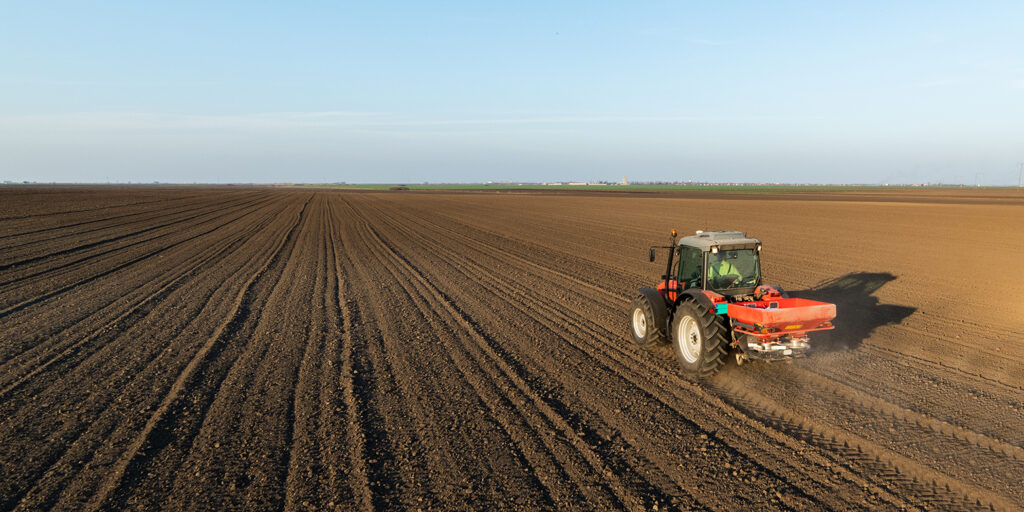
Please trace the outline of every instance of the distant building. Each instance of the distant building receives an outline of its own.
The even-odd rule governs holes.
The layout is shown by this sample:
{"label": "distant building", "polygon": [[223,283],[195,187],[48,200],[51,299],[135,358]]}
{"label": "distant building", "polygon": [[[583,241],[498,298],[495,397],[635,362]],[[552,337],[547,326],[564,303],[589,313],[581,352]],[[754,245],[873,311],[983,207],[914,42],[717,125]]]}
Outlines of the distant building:
{"label": "distant building", "polygon": [[623,177],[620,183],[622,184],[620,185],[628,185],[629,183],[626,176],[623,176]]}

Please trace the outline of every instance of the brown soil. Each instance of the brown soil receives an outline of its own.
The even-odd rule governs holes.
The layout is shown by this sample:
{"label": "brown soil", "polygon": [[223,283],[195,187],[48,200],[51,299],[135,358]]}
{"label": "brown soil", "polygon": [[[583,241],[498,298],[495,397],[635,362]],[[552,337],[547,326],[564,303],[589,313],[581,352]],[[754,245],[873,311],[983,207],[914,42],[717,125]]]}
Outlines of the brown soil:
{"label": "brown soil", "polygon": [[[689,510],[836,509],[1024,509],[1024,301],[1020,300],[1024,251],[1024,195],[1011,191],[824,193],[778,195],[350,192],[238,187],[0,188],[0,510],[197,509]],[[707,383],[682,378],[666,349],[642,350],[629,343],[627,311],[636,288],[652,285],[663,268],[646,262],[646,247],[666,242],[669,229],[739,229],[763,240],[765,275],[795,295],[835,302],[837,330],[814,336],[811,356],[789,364],[730,365]]]}

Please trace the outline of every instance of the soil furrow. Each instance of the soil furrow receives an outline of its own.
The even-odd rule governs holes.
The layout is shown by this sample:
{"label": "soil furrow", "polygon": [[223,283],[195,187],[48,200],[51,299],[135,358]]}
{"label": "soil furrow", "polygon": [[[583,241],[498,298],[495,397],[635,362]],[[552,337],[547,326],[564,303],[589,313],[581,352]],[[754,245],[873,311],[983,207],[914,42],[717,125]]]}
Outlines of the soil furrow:
{"label": "soil furrow", "polygon": [[[0,400],[5,400],[10,393],[31,379],[50,368],[54,364],[63,362],[73,354],[84,356],[80,351],[85,346],[96,341],[99,336],[109,332],[119,332],[135,321],[149,314],[157,303],[161,302],[203,266],[214,261],[220,256],[235,249],[242,240],[240,236],[224,245],[221,249],[211,251],[198,257],[195,262],[189,262],[189,266],[183,271],[167,274],[174,277],[160,285],[158,289],[144,297],[112,320],[105,323],[84,337],[62,346],[50,347],[34,359],[24,361],[22,367],[30,370],[22,375],[15,369],[4,368],[4,375],[17,378],[0,390]],[[63,336],[58,333],[58,339]]]}
{"label": "soil furrow", "polygon": [[[47,227],[19,233],[0,236],[0,240],[11,238],[18,239],[17,243],[4,242],[3,246],[10,249],[38,243],[51,243],[64,238],[72,238],[87,239],[94,233],[101,230],[121,228],[129,224],[149,222],[161,218],[171,216],[208,204],[208,200],[200,199],[188,202],[182,201],[170,211],[166,209],[156,210],[147,210],[107,216],[97,219],[78,222],[66,223],[56,226]],[[65,231],[45,239],[29,236],[34,235],[38,236],[53,231]],[[104,225],[85,227],[92,224],[102,224]],[[31,240],[23,241],[24,237]],[[127,223],[124,219],[130,219]]]}
{"label": "soil furrow", "polygon": [[[57,344],[39,344],[32,348],[38,352],[33,358],[27,358],[25,352],[3,363],[0,368],[5,377],[18,377],[15,381],[5,385],[0,392],[1,400],[14,389],[57,363],[62,362],[73,353],[80,357],[86,355],[81,352],[82,347],[93,342],[100,336],[106,333],[122,331],[149,313],[155,307],[203,268],[237,249],[249,236],[257,232],[265,226],[268,217],[258,224],[232,232],[228,238],[210,246],[186,260],[173,270],[160,275],[160,282],[150,283],[160,287],[138,299],[112,319],[106,320],[83,336],[79,337],[69,332],[72,327],[79,328],[83,322],[79,322],[62,331],[54,334],[52,338],[61,342]],[[111,304],[116,308],[122,308],[125,301],[121,300]]]}
{"label": "soil furrow", "polygon": [[113,267],[42,294],[22,301],[0,310],[0,318],[2,318],[75,288],[102,278],[163,253],[173,248],[200,238],[205,235],[213,232],[231,223],[230,221],[218,223],[213,227],[201,232],[184,238],[134,257]]}
{"label": "soil furrow", "polygon": [[[535,454],[536,448],[522,437],[533,438],[538,430],[536,423],[546,424],[554,419],[552,413],[543,409],[536,412],[522,409],[525,405],[522,399],[512,396],[503,401],[519,411],[515,413],[521,420],[509,419],[505,410],[498,410],[499,423],[505,425],[504,430],[515,432],[512,437],[517,443],[528,447],[524,457],[531,461],[533,469],[549,488],[556,503],[567,505],[578,502],[582,499],[592,503],[607,503],[612,496],[604,494],[594,486],[580,485],[588,473],[579,473],[574,467],[591,464],[590,472],[594,471],[593,461],[574,461],[571,457],[567,463],[564,457],[569,456],[563,443],[571,443],[577,435],[564,423],[559,427],[557,422],[540,430],[559,428],[563,433],[557,440],[540,435],[546,454],[559,460],[556,468],[547,469],[550,463],[537,460],[539,454]],[[484,388],[486,382],[492,382],[496,376],[492,371],[490,379],[475,376],[476,366],[466,360],[461,352],[448,351],[462,374],[469,382],[477,396],[495,396],[495,391]],[[378,257],[390,259],[401,265],[401,261],[373,233],[370,226],[363,225],[368,243],[376,246]],[[436,315],[430,301],[437,297],[429,298],[419,294],[429,292],[409,290],[410,298],[419,297],[417,303],[421,312],[429,320]],[[444,324],[442,319],[435,319],[436,325],[452,337],[461,338],[459,330]],[[577,484],[571,489],[562,489],[560,481],[566,478],[577,480]],[[516,429],[512,426],[521,421],[526,423],[526,429]],[[396,273],[395,278],[401,281],[407,277],[407,273]],[[493,405],[496,400],[482,400],[483,404]],[[520,382],[516,387],[522,387]]]}
{"label": "soil furrow", "polygon": [[147,205],[155,203],[160,203],[174,200],[174,198],[163,198],[151,201],[142,201],[124,204],[111,205],[94,208],[79,209],[73,210],[62,210],[54,212],[39,213],[28,215],[4,217],[0,217],[0,221],[5,222],[39,217],[52,216],[65,216],[116,208],[122,208],[139,205]]}
{"label": "soil furrow", "polygon": [[[360,440],[362,459],[354,463],[366,468],[367,492],[371,508],[382,510],[419,506],[431,496],[423,486],[430,484],[430,465],[437,452],[429,439],[430,429],[420,410],[417,415],[408,389],[403,389],[401,380],[403,376],[385,347],[389,318],[394,312],[388,306],[388,298],[382,294],[381,268],[368,266],[367,262],[376,261],[364,242],[352,209],[346,204],[340,216],[341,244],[345,247],[346,265],[356,282],[353,287],[353,296],[361,300],[346,306],[354,330],[349,339],[359,341],[349,352],[352,405],[349,416]],[[365,317],[359,304],[366,304]]]}
{"label": "soil furrow", "polygon": [[[35,291],[34,286],[41,282],[49,283],[51,287],[73,279],[85,269],[93,270],[97,267],[101,268],[105,265],[116,264],[119,260],[130,256],[133,250],[143,249],[155,241],[174,238],[205,225],[222,221],[223,215],[217,212],[211,212],[204,215],[194,216],[188,219],[192,223],[176,225],[176,229],[169,229],[162,233],[119,246],[86,255],[73,261],[63,261],[59,258],[44,257],[39,263],[40,270],[17,269],[6,274],[17,274],[22,271],[31,272],[27,274],[22,273],[0,284],[3,290],[4,298],[8,298],[29,295]],[[241,218],[271,201],[267,200],[231,212],[233,219]]]}
{"label": "soil furrow", "polygon": [[[147,379],[159,376],[166,360],[187,352],[188,338],[177,338],[186,345],[174,344],[164,346],[160,335],[148,343],[137,345],[139,338],[149,340],[154,332],[185,332],[195,320],[194,307],[183,308],[172,305],[189,291],[185,288],[174,292],[166,305],[162,303],[148,315],[124,330],[107,332],[97,339],[97,351],[83,359],[79,358],[57,367],[64,369],[47,379],[36,379],[19,389],[16,397],[1,403],[4,408],[24,405],[23,409],[13,413],[5,422],[5,428],[31,435],[53,436],[46,442],[27,447],[20,456],[29,458],[30,463],[4,467],[21,471],[41,471],[54,464],[47,472],[56,472],[60,479],[89,472],[68,473],[66,462],[54,463],[58,458],[74,465],[83,463],[94,455],[97,438],[102,442],[108,434],[84,435],[83,430],[96,431],[132,424],[134,412],[149,407],[141,406],[139,397],[129,397],[133,390],[145,394],[153,389]],[[101,387],[82,387],[81,382],[88,382],[90,378],[98,379],[108,386]],[[205,278],[208,272],[196,277],[204,284],[216,284],[218,280]],[[46,477],[35,482],[50,482]],[[50,483],[46,483],[46,489],[54,489]]]}
{"label": "soil furrow", "polygon": [[338,318],[330,316],[334,309],[331,299],[329,276],[330,269],[330,212],[324,196],[317,196],[314,211],[318,220],[311,230],[314,248],[312,276],[313,280],[312,293],[307,304],[310,309],[306,338],[300,363],[296,369],[289,416],[291,421],[286,433],[289,441],[288,457],[282,464],[287,468],[284,480],[284,508],[288,510],[306,510],[326,497],[320,478],[330,466],[322,463],[318,455],[328,448],[322,445],[319,435],[325,429],[322,423],[332,411],[321,409],[326,405],[330,407],[331,388],[326,389],[321,385],[324,373],[334,373],[334,341],[329,338],[332,324],[337,325]]}
{"label": "soil furrow", "polygon": [[[361,317],[353,299],[348,274],[342,263],[342,255],[348,248],[343,245],[339,232],[342,225],[338,220],[333,201],[328,203],[328,231],[330,243],[330,258],[334,279],[334,319],[340,319],[340,324],[335,322],[333,331],[340,341],[340,348],[334,360],[339,372],[340,390],[333,389],[334,375],[331,371],[324,374],[323,388],[340,394],[344,410],[344,422],[338,421],[336,430],[329,432],[320,432],[321,436],[328,439],[340,439],[348,456],[343,453],[330,459],[325,457],[323,462],[330,472],[331,501],[335,503],[354,502],[356,508],[366,511],[373,510],[373,498],[367,471],[365,455],[366,451],[365,443],[366,435],[360,424],[361,413],[355,395],[353,359],[357,341],[362,341],[354,335]],[[341,485],[341,481],[345,481],[350,489],[349,496],[339,495],[337,490]],[[324,413],[329,415],[333,401],[322,405]],[[325,420],[323,429],[331,425]]]}
{"label": "soil furrow", "polygon": [[[132,246],[142,244],[175,233],[177,229],[163,229],[173,226],[180,225],[204,216],[211,215],[211,212],[193,209],[183,209],[174,215],[186,214],[184,217],[154,225],[147,225],[126,233],[117,233],[108,238],[86,243],[71,247],[64,247],[59,250],[28,257],[16,261],[0,264],[0,272],[6,271],[44,260],[51,260],[101,246],[125,241],[143,234],[151,234],[162,230],[166,232],[160,235],[142,239],[128,244],[119,246],[69,262],[62,262],[62,266],[71,266],[85,260],[125,249]],[[218,210],[224,208],[233,208],[240,205],[232,204],[226,205],[210,205],[209,210]],[[0,287],[21,279],[17,279],[0,283]],[[43,273],[38,272],[25,277],[34,277]],[[246,201],[251,205],[257,201]],[[12,253],[7,253],[8,257]]]}
{"label": "soil furrow", "polygon": [[171,426],[180,396],[184,393],[191,393],[192,382],[201,369],[210,365],[209,360],[224,352],[225,335],[233,336],[236,328],[247,321],[253,310],[255,284],[273,266],[282,263],[281,254],[291,240],[303,216],[305,204],[284,236],[280,239],[268,259],[246,280],[233,303],[231,312],[178,376],[158,407],[150,417],[144,428],[112,469],[97,493],[86,505],[91,511],[106,506],[111,498],[123,505],[133,481],[143,475],[142,465],[156,456],[153,452],[169,441]]}

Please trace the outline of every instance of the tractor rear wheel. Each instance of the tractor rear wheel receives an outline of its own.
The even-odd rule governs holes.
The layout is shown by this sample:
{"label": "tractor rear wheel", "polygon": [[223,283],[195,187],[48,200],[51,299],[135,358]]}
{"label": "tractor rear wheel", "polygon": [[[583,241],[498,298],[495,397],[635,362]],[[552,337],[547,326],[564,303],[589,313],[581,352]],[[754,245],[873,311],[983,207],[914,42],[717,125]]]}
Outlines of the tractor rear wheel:
{"label": "tractor rear wheel", "polygon": [[666,322],[664,316],[655,315],[656,309],[649,296],[641,293],[632,300],[630,320],[631,320],[631,334],[636,345],[646,348],[665,343],[666,339],[663,326]]}
{"label": "tractor rear wheel", "polygon": [[703,379],[714,375],[724,363],[728,350],[728,344],[725,338],[726,332],[714,312],[700,307],[694,302],[689,301],[678,304],[673,317],[671,334],[673,350],[684,372],[691,376]]}

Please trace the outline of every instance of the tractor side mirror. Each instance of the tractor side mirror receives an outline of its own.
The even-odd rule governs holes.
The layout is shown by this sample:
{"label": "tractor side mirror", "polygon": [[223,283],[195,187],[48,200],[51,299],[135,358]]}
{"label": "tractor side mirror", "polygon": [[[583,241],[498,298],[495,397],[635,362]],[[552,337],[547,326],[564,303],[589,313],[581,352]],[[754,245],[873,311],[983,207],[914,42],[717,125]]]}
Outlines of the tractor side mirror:
{"label": "tractor side mirror", "polygon": [[650,262],[654,262],[655,260],[655,251],[652,247],[649,251],[649,260]]}

